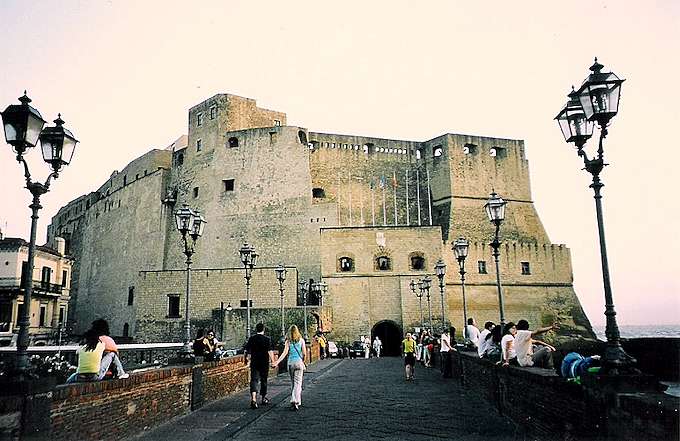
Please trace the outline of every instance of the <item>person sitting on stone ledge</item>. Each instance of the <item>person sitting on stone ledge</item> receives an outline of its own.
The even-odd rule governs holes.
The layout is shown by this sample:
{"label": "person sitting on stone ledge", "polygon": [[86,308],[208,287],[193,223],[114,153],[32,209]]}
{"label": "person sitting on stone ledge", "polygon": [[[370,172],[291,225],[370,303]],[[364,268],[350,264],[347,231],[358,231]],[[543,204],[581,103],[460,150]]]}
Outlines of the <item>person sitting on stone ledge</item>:
{"label": "person sitting on stone ledge", "polygon": [[96,332],[91,329],[84,334],[84,344],[79,347],[77,351],[78,359],[78,366],[76,371],[67,379],[66,383],[87,382],[98,381],[102,357],[105,347],[104,343],[101,342]]}
{"label": "person sitting on stone ledge", "polygon": [[599,370],[601,356],[595,355],[587,357],[584,357],[578,353],[574,352],[569,352],[564,358],[561,365],[560,374],[569,381],[573,381],[580,384],[580,378],[586,371]]}
{"label": "person sitting on stone ledge", "polygon": [[114,340],[109,336],[110,332],[108,322],[104,319],[98,319],[92,322],[92,331],[99,336],[99,340],[104,344],[105,348],[101,363],[99,374],[99,380],[103,380],[111,364],[113,362],[116,369],[117,378],[122,379],[128,378],[129,376],[124,369],[118,354],[118,349]]}
{"label": "person sitting on stone ledge", "polygon": [[480,358],[484,357],[487,350],[492,343],[491,337],[487,338],[491,333],[491,331],[494,327],[494,323],[490,321],[487,321],[484,326],[484,328],[481,332],[479,336],[478,354]]}
{"label": "person sitting on stone ledge", "polygon": [[207,337],[206,339],[205,334],[205,330],[201,328],[197,330],[197,334],[192,346],[194,357],[205,357],[209,350]]}
{"label": "person sitting on stone ledge", "polygon": [[509,366],[512,362],[512,364],[517,365],[517,356],[514,344],[514,338],[517,331],[516,326],[514,322],[508,322],[503,329],[503,336],[501,340],[502,360],[502,366]]}
{"label": "person sitting on stone ledge", "polygon": [[[555,324],[532,331],[529,330],[529,322],[523,319],[518,321],[514,338],[514,346],[517,356],[517,361],[520,366],[527,367],[532,366],[553,369],[553,358],[552,354],[555,350],[554,347],[542,341],[533,339],[533,337],[558,328]],[[533,346],[542,346],[542,348],[536,350]]]}
{"label": "person sitting on stone ledge", "polygon": [[214,330],[210,329],[207,334],[206,338],[207,342],[207,347],[205,357],[208,360],[216,360],[220,359],[223,351],[221,347],[223,345],[215,336]]}

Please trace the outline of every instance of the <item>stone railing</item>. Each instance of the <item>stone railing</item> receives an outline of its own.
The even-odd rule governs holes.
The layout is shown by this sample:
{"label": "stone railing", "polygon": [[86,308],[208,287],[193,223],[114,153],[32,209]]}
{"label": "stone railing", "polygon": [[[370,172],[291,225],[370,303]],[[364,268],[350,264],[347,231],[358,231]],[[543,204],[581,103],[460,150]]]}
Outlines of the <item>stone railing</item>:
{"label": "stone railing", "polygon": [[655,380],[646,375],[622,377],[619,384],[614,384],[606,378],[594,375],[584,378],[584,385],[567,382],[552,370],[536,368],[503,367],[479,358],[475,352],[454,352],[453,362],[460,379],[465,387],[496,406],[499,412],[513,420],[527,439],[547,440],[602,439],[629,440],[679,440],[678,423],[678,409],[680,399],[654,389]]}
{"label": "stone railing", "polygon": [[[249,382],[249,369],[244,365],[244,356],[239,355],[218,361],[159,368],[131,374],[128,379],[63,385],[55,387],[53,382],[47,381],[22,382],[13,380],[0,385],[0,439],[71,440],[83,441],[104,439],[113,440],[129,437],[245,388]],[[313,342],[306,355],[308,360],[313,363],[319,359],[319,347]]]}

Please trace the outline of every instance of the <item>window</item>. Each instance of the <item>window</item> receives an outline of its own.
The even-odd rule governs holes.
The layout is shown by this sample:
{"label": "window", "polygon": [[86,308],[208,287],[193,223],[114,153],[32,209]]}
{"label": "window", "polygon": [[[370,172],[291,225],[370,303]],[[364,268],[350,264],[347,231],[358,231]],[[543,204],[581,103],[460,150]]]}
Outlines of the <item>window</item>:
{"label": "window", "polygon": [[42,304],[40,305],[39,318],[39,326],[42,327],[46,326],[47,306],[46,304]]}
{"label": "window", "polygon": [[412,255],[410,258],[411,269],[416,270],[424,270],[425,268],[425,260],[423,256],[421,255]]}
{"label": "window", "polygon": [[196,151],[199,152],[202,150],[202,141],[203,140],[199,139],[197,140],[196,141]]}
{"label": "window", "polygon": [[339,260],[339,271],[342,272],[350,272],[354,271],[354,262],[352,258],[348,257],[341,257]]}
{"label": "window", "polygon": [[126,174],[123,178],[123,186],[126,186],[127,182],[127,176]]}
{"label": "window", "polygon": [[123,337],[129,337],[129,324],[127,323],[125,323],[123,327]]}
{"label": "window", "polygon": [[133,305],[134,301],[134,286],[130,286],[128,290],[128,296],[127,305],[129,306]]}
{"label": "window", "polygon": [[50,267],[44,266],[42,269],[41,281],[44,285],[50,283],[52,270]]}
{"label": "window", "polygon": [[238,138],[234,137],[230,137],[228,140],[228,147],[231,148],[235,148],[239,146],[239,143]]}
{"label": "window", "polygon": [[274,125],[278,127],[279,126],[281,126],[281,121],[279,120],[274,120]]}
{"label": "window", "polygon": [[180,298],[178,294],[168,294],[168,318],[180,318]]}
{"label": "window", "polygon": [[203,115],[202,113],[198,113],[196,116],[196,123],[198,127],[202,126],[203,120]]}
{"label": "window", "polygon": [[443,154],[443,149],[441,145],[438,145],[434,147],[433,152],[433,157],[436,158],[441,157]]}
{"label": "window", "polygon": [[58,323],[60,327],[64,325],[65,315],[65,307],[61,307],[59,308]]}
{"label": "window", "polygon": [[213,120],[216,118],[217,108],[216,106],[212,106],[211,108],[210,106],[210,119]]}
{"label": "window", "polygon": [[235,180],[233,179],[229,179],[227,180],[223,180],[223,187],[225,192],[233,192],[234,190],[235,184]]}
{"label": "window", "polygon": [[184,161],[184,155],[181,153],[177,155],[176,161],[176,165],[178,166],[182,166]]}
{"label": "window", "polygon": [[66,270],[63,270],[62,273],[62,277],[61,286],[65,288],[67,287],[68,273]]}
{"label": "window", "polygon": [[326,197],[325,194],[325,192],[323,188],[313,188],[312,190],[312,194],[313,198],[321,199]]}
{"label": "window", "polygon": [[530,267],[530,263],[528,262],[521,262],[521,274],[524,275],[529,275],[531,274]]}
{"label": "window", "polygon": [[9,301],[2,301],[0,304],[0,332],[9,332],[11,328],[12,308],[13,304]]}
{"label": "window", "polygon": [[478,273],[481,274],[487,274],[486,263],[486,261],[478,261]]}
{"label": "window", "polygon": [[469,155],[467,154],[473,155],[477,153],[477,146],[474,144],[466,143],[463,148],[463,153],[467,155]]}
{"label": "window", "polygon": [[[248,303],[246,299],[241,299],[240,302],[240,307],[244,308],[247,307]],[[250,306],[252,309],[253,305],[253,301],[254,300],[250,299]]]}
{"label": "window", "polygon": [[380,271],[387,271],[391,270],[391,261],[389,257],[385,256],[380,256],[376,258],[376,269]]}
{"label": "window", "polygon": [[416,153],[416,159],[419,160],[422,158],[422,153],[421,149],[417,149],[415,153]]}
{"label": "window", "polygon": [[305,132],[301,130],[298,132],[298,136],[300,141],[303,145],[307,144],[307,137]]}
{"label": "window", "polygon": [[194,187],[193,190],[193,196],[194,198],[198,198],[199,194],[199,187]]}

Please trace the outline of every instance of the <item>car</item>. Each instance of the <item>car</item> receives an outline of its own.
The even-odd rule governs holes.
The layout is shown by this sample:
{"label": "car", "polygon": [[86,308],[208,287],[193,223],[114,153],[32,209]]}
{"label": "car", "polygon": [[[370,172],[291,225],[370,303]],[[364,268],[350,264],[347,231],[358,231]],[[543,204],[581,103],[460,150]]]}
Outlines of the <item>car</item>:
{"label": "car", "polygon": [[327,351],[327,355],[330,357],[335,358],[339,357],[339,351],[338,347],[334,341],[329,341],[328,340],[326,349]]}
{"label": "car", "polygon": [[349,354],[350,358],[355,358],[359,357],[360,358],[364,357],[364,343],[360,341],[354,341],[350,347],[349,348]]}

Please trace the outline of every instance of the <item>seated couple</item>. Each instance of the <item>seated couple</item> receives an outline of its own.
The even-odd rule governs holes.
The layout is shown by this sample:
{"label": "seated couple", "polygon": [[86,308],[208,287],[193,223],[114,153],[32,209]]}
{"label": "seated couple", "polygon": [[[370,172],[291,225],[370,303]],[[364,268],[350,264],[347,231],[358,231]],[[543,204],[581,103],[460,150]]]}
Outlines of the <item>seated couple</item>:
{"label": "seated couple", "polygon": [[77,371],[67,379],[67,383],[79,382],[96,381],[103,380],[112,362],[116,369],[117,378],[123,379],[130,377],[124,370],[118,354],[118,348],[114,341],[109,335],[110,332],[107,321],[103,319],[98,319],[93,322],[91,328],[83,335],[84,344],[78,348],[77,352],[78,358],[78,364]]}
{"label": "seated couple", "polygon": [[536,336],[552,330],[557,329],[557,325],[541,328],[533,331],[529,330],[529,323],[525,320],[520,320],[516,325],[512,322],[505,325],[504,334],[501,341],[502,357],[503,366],[514,364],[525,367],[532,366],[553,369],[553,359],[552,354],[556,349],[543,341],[532,339]]}

